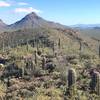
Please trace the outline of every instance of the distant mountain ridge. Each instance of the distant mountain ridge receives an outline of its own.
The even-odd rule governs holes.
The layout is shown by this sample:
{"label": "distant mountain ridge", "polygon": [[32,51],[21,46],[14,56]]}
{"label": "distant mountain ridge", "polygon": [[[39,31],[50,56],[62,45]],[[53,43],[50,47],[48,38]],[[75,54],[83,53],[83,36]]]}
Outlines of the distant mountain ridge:
{"label": "distant mountain ridge", "polygon": [[65,29],[66,28],[70,28],[68,26],[62,25],[58,23],[48,21],[37,15],[37,14],[33,12],[27,15],[19,21],[16,22],[10,25],[7,25],[2,22],[4,21],[1,21],[0,26],[1,26],[1,30],[4,29],[6,30],[4,31],[9,30],[14,30],[25,29],[29,29],[33,28],[31,29],[35,28],[44,27],[57,28],[61,28]]}
{"label": "distant mountain ridge", "polygon": [[69,26],[73,28],[85,29],[89,29],[100,28],[100,24],[78,24],[74,25]]}
{"label": "distant mountain ridge", "polygon": [[25,29],[33,28],[42,27],[46,27],[57,28],[61,28],[65,29],[68,28],[83,29],[100,29],[100,24],[79,24],[67,26],[66,25],[62,25],[62,24],[49,21],[46,20],[36,14],[36,13],[33,12],[29,14],[25,16],[25,17],[18,21],[10,25],[5,24],[0,18],[0,30],[6,30],[4,31],[8,30],[12,30]]}

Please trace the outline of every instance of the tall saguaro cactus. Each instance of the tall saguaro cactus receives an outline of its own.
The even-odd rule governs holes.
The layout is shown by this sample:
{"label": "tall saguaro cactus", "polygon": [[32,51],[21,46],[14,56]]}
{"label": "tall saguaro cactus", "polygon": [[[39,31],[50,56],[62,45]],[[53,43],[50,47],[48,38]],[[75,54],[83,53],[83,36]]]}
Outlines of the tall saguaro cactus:
{"label": "tall saguaro cactus", "polygon": [[46,62],[46,58],[44,57],[43,56],[42,63],[42,67],[44,70]]}
{"label": "tall saguaro cactus", "polygon": [[100,57],[100,43],[99,45],[99,59]]}
{"label": "tall saguaro cactus", "polygon": [[82,42],[80,40],[79,43],[80,46],[79,49],[81,53],[83,49],[82,45]]}
{"label": "tall saguaro cactus", "polygon": [[29,49],[29,44],[27,39],[27,43],[26,48],[28,52]]}
{"label": "tall saguaro cactus", "polygon": [[70,68],[68,72],[68,87],[71,88],[74,84],[75,86],[76,80],[76,73],[75,69],[71,68]]}
{"label": "tall saguaro cactus", "polygon": [[52,46],[53,53],[54,55],[55,49],[55,44],[53,40],[53,48]]}
{"label": "tall saguaro cactus", "polygon": [[3,39],[3,42],[2,47],[4,53],[5,50],[5,44]]}
{"label": "tall saguaro cactus", "polygon": [[96,94],[100,96],[100,73],[95,71],[96,72],[93,72],[91,79],[90,85],[91,91],[96,92]]}
{"label": "tall saguaro cactus", "polygon": [[59,50],[61,47],[61,39],[59,37],[58,44]]}
{"label": "tall saguaro cactus", "polygon": [[37,66],[37,51],[33,52],[35,53],[35,63]]}
{"label": "tall saguaro cactus", "polygon": [[71,68],[68,70],[68,83],[69,95],[73,96],[76,92],[76,73],[75,69]]}

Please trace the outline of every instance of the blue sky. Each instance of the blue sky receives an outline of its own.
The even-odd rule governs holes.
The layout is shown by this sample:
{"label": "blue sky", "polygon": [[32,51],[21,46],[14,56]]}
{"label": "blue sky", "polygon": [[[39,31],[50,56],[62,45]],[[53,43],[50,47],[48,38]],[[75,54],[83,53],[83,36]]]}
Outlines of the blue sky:
{"label": "blue sky", "polygon": [[22,18],[27,14],[33,11],[35,12],[42,17],[48,20],[58,22],[66,25],[81,24],[95,24],[99,23],[100,25],[100,0],[0,0],[0,19],[1,19],[8,24],[14,23]]}

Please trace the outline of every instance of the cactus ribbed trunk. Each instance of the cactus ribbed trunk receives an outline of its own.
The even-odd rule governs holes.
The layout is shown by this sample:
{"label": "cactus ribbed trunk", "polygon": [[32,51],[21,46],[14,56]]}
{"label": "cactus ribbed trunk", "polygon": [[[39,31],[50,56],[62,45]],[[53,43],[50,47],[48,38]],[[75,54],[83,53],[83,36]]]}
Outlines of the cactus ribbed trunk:
{"label": "cactus ribbed trunk", "polygon": [[76,73],[75,69],[71,68],[70,70],[69,68],[68,75],[68,86],[69,88],[73,86],[74,84],[75,86],[76,80]]}
{"label": "cactus ribbed trunk", "polygon": [[72,96],[76,94],[76,73],[75,69],[71,68],[70,68],[68,72],[68,82],[69,94],[70,95]]}
{"label": "cactus ribbed trunk", "polygon": [[91,91],[95,92],[96,94],[100,96],[100,73],[98,72],[93,72],[91,79],[90,85]]}

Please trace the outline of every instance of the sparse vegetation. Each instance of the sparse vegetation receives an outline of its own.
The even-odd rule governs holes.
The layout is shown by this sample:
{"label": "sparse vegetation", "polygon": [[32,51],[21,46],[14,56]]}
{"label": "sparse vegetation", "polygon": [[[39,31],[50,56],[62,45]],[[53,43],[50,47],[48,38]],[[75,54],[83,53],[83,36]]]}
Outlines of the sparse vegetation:
{"label": "sparse vegetation", "polygon": [[[90,47],[89,45],[90,43],[85,41],[85,42],[79,37],[78,36],[74,30],[70,29],[65,29],[56,27],[50,28],[52,27],[46,27],[46,26],[42,28],[27,29],[10,32],[6,32],[0,35],[2,36],[4,41],[3,47],[1,44],[0,55],[0,100],[99,100],[100,96],[100,59],[98,53],[95,52],[97,51],[93,51],[94,47]],[[0,43],[2,44],[2,39],[0,39]]]}

